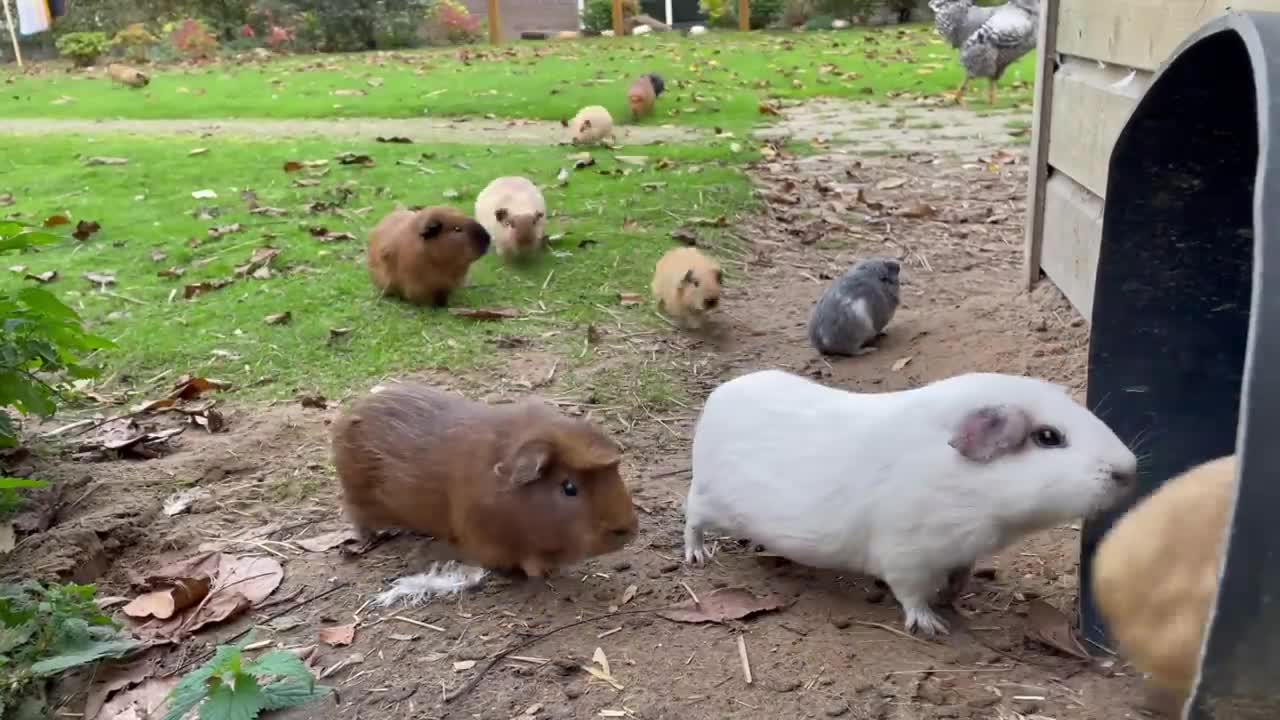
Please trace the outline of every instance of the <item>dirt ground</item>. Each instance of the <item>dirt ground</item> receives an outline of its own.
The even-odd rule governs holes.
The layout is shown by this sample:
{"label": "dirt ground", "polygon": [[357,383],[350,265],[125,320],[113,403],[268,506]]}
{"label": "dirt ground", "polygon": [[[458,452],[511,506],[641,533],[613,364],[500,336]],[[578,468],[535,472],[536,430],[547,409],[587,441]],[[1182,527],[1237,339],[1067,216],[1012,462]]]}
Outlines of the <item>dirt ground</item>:
{"label": "dirt ground", "polygon": [[[764,556],[729,537],[706,569],[682,565],[682,501],[688,485],[688,451],[699,400],[718,384],[746,371],[778,366],[853,391],[891,391],[972,370],[1032,374],[1084,390],[1087,338],[1086,326],[1056,290],[1046,285],[1027,295],[1018,285],[1026,179],[1025,156],[1017,144],[982,141],[977,127],[972,147],[953,156],[925,151],[868,155],[852,140],[801,160],[779,155],[751,171],[770,210],[740,223],[741,248],[719,248],[730,274],[720,326],[706,338],[632,327],[599,328],[601,366],[635,355],[684,384],[694,402],[662,410],[598,405],[588,388],[569,387],[554,375],[556,357],[535,339],[509,352],[508,372],[485,377],[431,377],[492,401],[537,391],[604,423],[627,448],[624,469],[641,516],[641,536],[623,551],[583,563],[548,583],[493,580],[478,591],[413,609],[374,610],[365,603],[394,578],[421,571],[441,550],[424,539],[397,536],[361,557],[303,550],[295,541],[342,528],[326,435],[337,409],[303,408],[298,402],[225,407],[226,432],[188,431],[172,441],[176,452],[146,461],[79,462],[47,449],[17,469],[58,483],[0,571],[98,581],[101,595],[134,595],[130,575],[209,546],[238,554],[271,554],[285,566],[285,580],[266,605],[247,614],[261,624],[255,636],[288,647],[316,645],[318,627],[357,622],[354,643],[336,648],[320,643],[313,659],[324,669],[360,657],[322,681],[339,691],[331,699],[299,711],[296,717],[383,720],[394,718],[771,718],[1115,720],[1142,716],[1139,682],[1116,660],[1086,664],[1027,638],[1029,602],[1042,599],[1070,615],[1075,601],[1078,526],[1063,527],[1032,537],[984,564],[962,604],[971,615],[937,643],[904,636],[897,604],[870,578],[813,570]],[[827,362],[808,347],[804,330],[808,310],[827,282],[859,256],[889,254],[903,259],[904,302],[877,353]],[[782,595],[788,606],[732,625],[674,623],[647,612],[723,586]],[[154,674],[174,672],[249,625],[244,617],[151,653]],[[441,695],[474,677],[494,654],[523,640],[531,643],[491,669],[472,691],[445,705]],[[175,489],[194,486],[209,492],[186,513],[169,517],[159,505]],[[59,687],[63,712],[81,712],[84,684],[78,676]],[[583,671],[598,647],[608,657],[618,689]],[[738,634],[749,659],[752,683],[744,681]]]}

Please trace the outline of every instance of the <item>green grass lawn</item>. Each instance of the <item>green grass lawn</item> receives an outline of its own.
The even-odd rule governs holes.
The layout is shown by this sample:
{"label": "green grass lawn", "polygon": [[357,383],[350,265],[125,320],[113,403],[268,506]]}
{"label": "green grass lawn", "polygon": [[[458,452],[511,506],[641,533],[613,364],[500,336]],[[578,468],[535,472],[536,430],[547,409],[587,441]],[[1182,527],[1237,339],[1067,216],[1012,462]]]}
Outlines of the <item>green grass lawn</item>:
{"label": "green grass lawn", "polygon": [[[0,270],[0,293],[35,282],[25,276],[57,271],[60,278],[44,286],[81,311],[92,329],[114,340],[120,349],[99,355],[112,382],[127,386],[167,370],[174,376],[189,372],[226,379],[270,397],[315,390],[333,395],[362,386],[374,377],[406,370],[481,367],[504,351],[496,348],[497,336],[529,338],[535,345],[571,345],[578,355],[587,323],[620,319],[656,325],[647,294],[655,259],[674,244],[668,233],[692,216],[714,217],[741,210],[751,202],[749,184],[737,166],[755,153],[719,144],[626,150],[649,159],[644,166],[618,161],[610,151],[595,150],[596,166],[574,171],[566,187],[555,186],[558,169],[572,166],[563,147],[504,147],[500,154],[484,147],[364,144],[337,147],[325,140],[274,142],[202,141],[209,152],[192,156],[195,143],[172,140],[120,140],[61,137],[11,143],[0,160],[0,176],[16,203],[2,212],[37,222],[57,213],[100,223],[102,229],[88,239],[3,258],[17,272]],[[555,252],[524,270],[502,266],[491,253],[472,268],[471,287],[454,296],[454,307],[515,308],[522,318],[483,323],[376,297],[362,261],[367,230],[395,204],[453,204],[471,212],[475,195],[494,176],[515,172],[545,183]],[[237,277],[236,270],[264,246],[278,249],[269,278]],[[184,300],[185,285],[237,278],[228,286]],[[342,150],[370,155],[377,166],[340,165],[333,159]],[[312,236],[309,227],[353,233],[357,239],[324,243]],[[284,216],[251,214],[242,194],[250,190],[260,205],[285,210]],[[326,167],[285,173],[284,162],[329,159]],[[85,166],[86,156],[124,157],[127,166]],[[84,274],[113,274],[115,283],[102,292]],[[244,229],[212,238],[209,229],[237,225]],[[620,292],[643,296],[641,305],[620,303]],[[266,317],[289,312],[288,324],[267,324]],[[194,199],[191,193],[211,189],[217,199]],[[336,211],[307,206],[316,203],[337,203]],[[170,267],[183,270],[181,277],[161,277]],[[333,329],[351,330],[334,340]]]}
{"label": "green grass lawn", "polygon": [[[910,25],[890,28],[806,33],[716,33],[696,39],[672,35],[588,39],[557,43],[517,43],[497,49],[486,46],[471,46],[469,65],[459,61],[457,49],[292,58],[263,64],[219,64],[206,69],[155,67],[149,87],[135,91],[114,85],[99,75],[57,71],[0,76],[5,99],[0,116],[32,118],[314,118],[491,115],[502,118],[565,119],[587,104],[604,104],[620,120],[625,116],[627,87],[640,73],[657,71],[668,80],[668,90],[650,124],[672,123],[740,130],[761,121],[760,101],[828,96],[884,101],[903,93],[931,96],[956,89],[963,77],[956,55],[928,25]],[[1032,52],[1007,71],[997,105],[1006,107],[1030,102],[1036,60]],[[975,109],[985,108],[985,92],[975,88],[970,102]]]}

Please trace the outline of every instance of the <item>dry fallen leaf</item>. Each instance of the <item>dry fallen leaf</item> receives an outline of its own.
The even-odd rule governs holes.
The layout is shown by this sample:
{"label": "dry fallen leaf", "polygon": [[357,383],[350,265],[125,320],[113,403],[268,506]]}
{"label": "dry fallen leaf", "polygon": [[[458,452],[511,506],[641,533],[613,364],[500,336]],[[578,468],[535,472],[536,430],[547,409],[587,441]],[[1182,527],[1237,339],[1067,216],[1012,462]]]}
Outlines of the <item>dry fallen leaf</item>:
{"label": "dry fallen leaf", "polygon": [[687,623],[714,622],[719,623],[729,620],[744,619],[759,613],[783,609],[791,603],[775,593],[758,597],[745,588],[737,587],[716,589],[708,594],[699,596],[700,602],[695,604],[692,599],[672,609],[660,611],[658,615],[672,621]]}
{"label": "dry fallen leaf", "polygon": [[312,552],[324,552],[349,542],[359,541],[359,536],[351,527],[344,529],[301,540],[294,540],[293,544]]}
{"label": "dry fallen leaf", "polygon": [[207,154],[209,150],[206,148],[201,147],[192,149],[188,154],[190,156],[197,156]]}
{"label": "dry fallen leaf", "polygon": [[147,593],[139,596],[122,608],[123,612],[130,617],[138,619],[152,617],[162,620],[170,619],[176,612],[180,612],[198,603],[208,595],[211,581],[207,577],[177,578],[171,587]]}
{"label": "dry fallen leaf", "polygon": [[284,172],[290,173],[302,170],[304,166],[301,162],[295,161],[288,161],[284,163],[283,168]]}
{"label": "dry fallen leaf", "polygon": [[594,652],[591,661],[600,666],[605,674],[611,675],[611,671],[609,661],[606,655],[601,647],[597,647]]}
{"label": "dry fallen leaf", "polygon": [[626,164],[640,166],[645,165],[648,161],[649,158],[645,156],[638,156],[616,155],[615,159],[620,162]]}
{"label": "dry fallen leaf", "polygon": [[128,164],[129,160],[126,158],[99,156],[88,158],[85,163],[86,166],[118,166]]}
{"label": "dry fallen leaf", "polygon": [[210,493],[202,488],[197,487],[177,491],[168,496],[162,503],[162,510],[166,516],[174,516],[186,512],[195,501],[204,498]]}
{"label": "dry fallen leaf", "polygon": [[116,280],[114,274],[102,273],[88,272],[83,275],[84,279],[102,288],[115,284]]}
{"label": "dry fallen leaf", "polygon": [[450,308],[449,313],[455,316],[478,320],[497,320],[521,317],[521,313],[517,310],[513,309],[491,308]]}
{"label": "dry fallen leaf", "polygon": [[874,186],[879,190],[886,190],[893,189],[904,186],[908,181],[906,178],[890,178],[879,182]]}
{"label": "dry fallen leaf", "polygon": [[333,647],[350,645],[354,641],[355,629],[355,624],[322,627],[319,631],[318,636],[320,641]]}
{"label": "dry fallen leaf", "polygon": [[11,521],[0,522],[0,553],[7,553],[13,550],[16,545],[16,534],[14,526]]}
{"label": "dry fallen leaf", "polygon": [[46,228],[50,228],[68,224],[70,223],[69,218],[64,215],[53,215],[43,220],[43,226]]}
{"label": "dry fallen leaf", "polygon": [[126,689],[147,679],[153,673],[149,659],[143,658],[127,664],[109,663],[99,666],[94,674],[94,680],[88,691],[83,717],[92,720],[97,717],[108,697],[119,690]]}
{"label": "dry fallen leaf", "polygon": [[382,143],[405,144],[412,144],[413,141],[409,138],[400,136],[385,137],[379,136],[375,138],[375,142]]}
{"label": "dry fallen leaf", "polygon": [[100,224],[95,221],[88,221],[82,220],[77,223],[76,230],[71,234],[77,240],[83,242],[87,241],[90,237],[101,229]]}
{"label": "dry fallen leaf", "polygon": [[146,579],[153,586],[182,579],[202,579],[210,584],[207,596],[193,607],[177,612],[170,619],[154,619],[133,628],[133,633],[151,644],[175,642],[207,625],[219,623],[238,616],[250,608],[263,602],[283,581],[283,569],[276,559],[269,557],[240,557],[211,550],[157,570]]}
{"label": "dry fallen leaf", "polygon": [[119,692],[101,707],[96,716],[84,715],[88,719],[95,717],[99,720],[143,720],[149,718],[159,718],[164,716],[169,694],[182,678],[179,673],[167,678],[148,678],[135,688]]}
{"label": "dry fallen leaf", "polygon": [[894,362],[891,367],[892,371],[897,372],[902,370],[910,363],[914,356],[908,356],[899,359]]}
{"label": "dry fallen leaf", "polygon": [[216,192],[210,189],[203,189],[191,193],[192,199],[216,199],[218,196]]}
{"label": "dry fallen leaf", "polygon": [[643,299],[641,295],[636,293],[619,293],[619,301],[622,306],[633,306],[643,304]]}
{"label": "dry fallen leaf", "polygon": [[191,299],[205,293],[217,290],[225,287],[233,281],[226,279],[213,281],[205,281],[186,285],[183,289],[183,295],[184,299]]}
{"label": "dry fallen leaf", "polygon": [[773,116],[777,116],[781,115],[780,110],[772,105],[765,103],[760,103],[758,106],[758,112],[763,115]]}
{"label": "dry fallen leaf", "polygon": [[1030,602],[1027,608],[1028,626],[1026,632],[1028,637],[1071,656],[1087,661],[1092,659],[1081,645],[1066,616],[1047,602],[1038,599]]}
{"label": "dry fallen leaf", "polygon": [[238,223],[234,224],[209,228],[207,232],[208,237],[213,238],[219,238],[231,234],[242,232],[244,228],[242,224]]}
{"label": "dry fallen leaf", "polygon": [[627,587],[623,594],[619,603],[619,606],[624,606],[634,599],[638,591],[638,585],[632,584]]}
{"label": "dry fallen leaf", "polygon": [[462,672],[474,668],[477,663],[475,660],[463,660],[453,662],[453,670],[456,672]]}
{"label": "dry fallen leaf", "polygon": [[285,311],[286,312],[269,315],[264,318],[264,322],[269,325],[283,325],[291,323],[291,312]]}
{"label": "dry fallen leaf", "polygon": [[936,209],[932,206],[926,203],[920,202],[916,202],[899,210],[896,214],[903,217],[918,219],[933,217],[936,213]]}
{"label": "dry fallen leaf", "polygon": [[58,271],[46,271],[46,272],[35,274],[26,274],[24,277],[38,282],[44,284],[51,282],[59,277]]}
{"label": "dry fallen leaf", "polygon": [[309,235],[323,242],[330,242],[355,240],[356,236],[349,232],[330,232],[327,228],[318,226],[308,228]]}

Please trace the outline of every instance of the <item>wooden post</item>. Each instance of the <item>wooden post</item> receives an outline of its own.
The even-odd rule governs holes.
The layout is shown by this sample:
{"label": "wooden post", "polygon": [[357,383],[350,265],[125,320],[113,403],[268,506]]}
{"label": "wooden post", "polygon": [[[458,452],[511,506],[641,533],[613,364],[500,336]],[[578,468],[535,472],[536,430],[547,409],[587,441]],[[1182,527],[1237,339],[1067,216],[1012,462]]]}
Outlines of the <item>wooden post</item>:
{"label": "wooden post", "polygon": [[623,0],[613,0],[612,6],[613,29],[615,37],[622,37],[626,34],[623,13]]}
{"label": "wooden post", "polygon": [[740,31],[746,32],[750,30],[749,4],[749,0],[738,0],[738,5],[739,27]]}
{"label": "wooden post", "polygon": [[1056,40],[1060,2],[1056,0],[1045,0],[1041,7],[1037,46],[1038,62],[1033,108],[1033,118],[1028,189],[1028,208],[1024,235],[1023,284],[1028,291],[1039,282],[1044,226],[1049,148],[1051,129],[1051,112],[1053,97],[1053,77],[1056,61]]}
{"label": "wooden post", "polygon": [[488,14],[489,36],[491,44],[496,45],[501,44],[501,29],[500,6],[500,0],[488,0]]}
{"label": "wooden post", "polygon": [[9,0],[0,0],[4,7],[4,12],[6,23],[12,43],[15,55],[16,63],[20,68],[24,66],[23,60],[19,43],[17,36],[17,30],[10,11]]}

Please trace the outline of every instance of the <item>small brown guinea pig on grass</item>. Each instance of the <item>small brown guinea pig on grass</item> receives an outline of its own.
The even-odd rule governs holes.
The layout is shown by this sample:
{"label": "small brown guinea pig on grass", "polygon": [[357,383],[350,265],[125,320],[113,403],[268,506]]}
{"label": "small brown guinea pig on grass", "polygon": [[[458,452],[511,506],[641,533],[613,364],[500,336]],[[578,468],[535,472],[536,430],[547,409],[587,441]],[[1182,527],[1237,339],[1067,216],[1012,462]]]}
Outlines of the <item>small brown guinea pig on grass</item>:
{"label": "small brown guinea pig on grass", "polygon": [[1236,487],[1236,456],[1227,456],[1201,464],[1166,482],[1123,515],[1105,535],[1095,551],[1092,582],[1098,608],[1121,654],[1139,670],[1150,675],[1152,685],[1180,708],[1185,704],[1195,680],[1205,631],[1217,592],[1226,531]]}
{"label": "small brown guinea pig on grass", "polygon": [[718,307],[720,299],[723,273],[718,263],[693,247],[680,247],[667,252],[657,263],[651,289],[659,309],[683,327],[696,329],[701,327],[708,312]]}
{"label": "small brown guinea pig on grass", "polygon": [[632,500],[619,472],[620,447],[593,423],[565,416],[536,398],[508,405],[488,405],[418,383],[394,383],[355,402],[336,423],[333,435],[334,459],[346,513],[366,542],[379,530],[398,529],[429,535],[450,544],[463,562],[498,571],[520,571],[537,578],[589,558],[619,550],[635,536],[639,527]]}
{"label": "small brown guinea pig on grass", "polygon": [[490,235],[482,225],[460,211],[447,207],[428,207],[417,211],[398,208],[382,219],[369,235],[367,262],[373,284],[384,293],[414,304],[441,307],[447,305],[449,294],[464,284],[470,265],[487,253],[490,243]]}

